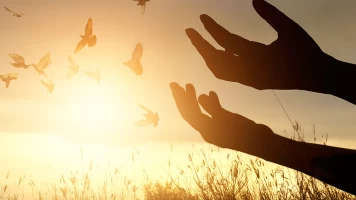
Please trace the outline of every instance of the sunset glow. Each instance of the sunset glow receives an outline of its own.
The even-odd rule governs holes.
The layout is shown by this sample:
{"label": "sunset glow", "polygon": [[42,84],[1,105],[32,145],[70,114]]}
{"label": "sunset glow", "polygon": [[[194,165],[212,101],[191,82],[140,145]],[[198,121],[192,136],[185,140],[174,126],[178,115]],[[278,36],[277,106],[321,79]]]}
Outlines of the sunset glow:
{"label": "sunset glow", "polygon": [[[230,31],[251,40],[269,44],[277,37],[276,32],[254,12],[251,1],[235,0],[153,0],[147,1],[144,8],[131,0],[75,0],[2,0],[0,7],[0,74],[17,73],[19,77],[6,88],[6,82],[0,81],[0,164],[0,186],[11,183],[11,191],[17,188],[20,176],[32,174],[34,180],[58,182],[61,176],[77,170],[81,172],[88,169],[91,161],[99,166],[102,180],[120,166],[126,169],[129,177],[135,177],[138,185],[143,179],[142,168],[146,167],[154,179],[165,180],[170,172],[162,170],[170,166],[177,174],[179,167],[188,165],[188,153],[199,152],[202,147],[209,153],[210,148],[197,131],[183,120],[174,101],[169,83],[175,81],[182,85],[194,83],[198,95],[215,91],[219,96],[221,104],[225,109],[252,119],[257,123],[268,125],[278,135],[293,134],[293,128],[271,91],[261,91],[236,83],[219,80],[211,72],[202,58],[186,36],[185,29],[193,27],[201,32],[203,36],[217,48],[222,50],[200,23],[199,16],[204,13],[208,14]],[[335,8],[333,1],[325,0],[320,7],[308,0],[292,1],[269,0],[277,7],[303,26],[325,51],[338,58],[355,64],[356,30],[354,24],[356,1],[338,2],[342,6]],[[356,134],[356,110],[354,106],[333,96],[299,91],[281,91],[276,91],[293,121],[299,121],[305,128],[307,140],[313,140],[312,125],[316,125],[318,138],[327,133],[329,137],[328,144],[354,149]],[[17,68],[10,64],[13,60],[9,53],[15,53],[23,56],[27,64],[38,64],[46,54],[50,52],[51,63],[44,70],[48,76],[40,75],[33,66]],[[134,122],[145,119],[146,111],[139,107],[140,103],[159,114],[158,126],[135,127]],[[226,149],[215,149],[211,156],[218,159],[237,153]],[[69,55],[79,65],[78,72],[67,79],[70,68]],[[52,93],[40,82],[50,80],[55,84]],[[88,19],[92,19],[92,34],[84,35]],[[100,83],[85,72],[95,72],[100,69]],[[25,16],[17,17],[3,8],[5,6]],[[2,180],[10,170],[12,180]],[[76,50],[77,45],[84,37],[86,41]],[[136,57],[134,52],[137,47],[142,51]],[[344,19],[345,24],[337,22],[336,18]],[[89,38],[95,35],[96,43]],[[125,64],[132,59],[131,67]],[[333,8],[325,11],[322,6]],[[85,150],[81,156],[80,148]],[[171,144],[175,147],[171,153]],[[248,163],[249,156],[245,155]]]}

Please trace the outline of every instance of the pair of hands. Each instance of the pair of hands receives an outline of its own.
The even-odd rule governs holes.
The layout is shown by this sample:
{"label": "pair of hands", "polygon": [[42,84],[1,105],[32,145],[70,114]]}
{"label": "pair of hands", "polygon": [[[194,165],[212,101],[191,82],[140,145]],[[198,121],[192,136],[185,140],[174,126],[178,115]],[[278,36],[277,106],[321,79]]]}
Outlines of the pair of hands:
{"label": "pair of hands", "polygon": [[[278,32],[278,39],[268,45],[248,40],[232,33],[222,27],[207,15],[199,16],[205,28],[216,41],[225,51],[216,49],[192,28],[185,30],[192,43],[205,61],[208,67],[216,78],[227,81],[236,82],[261,90],[270,89],[279,89],[286,90],[297,89],[323,93],[328,81],[331,70],[328,64],[336,60],[324,53],[311,37],[297,24],[273,6],[263,0],[253,0],[253,6],[258,14],[270,24]],[[220,105],[218,97],[215,92],[211,92],[207,95],[203,94],[197,99],[194,86],[190,84],[186,85],[186,89],[172,82],[170,86],[177,106],[181,115],[192,127],[198,131],[207,142],[224,148],[229,148],[249,153],[247,145],[260,140],[269,140],[273,134],[272,130],[265,126],[254,122],[240,115],[229,112]],[[212,116],[210,117],[201,112],[199,104]]]}

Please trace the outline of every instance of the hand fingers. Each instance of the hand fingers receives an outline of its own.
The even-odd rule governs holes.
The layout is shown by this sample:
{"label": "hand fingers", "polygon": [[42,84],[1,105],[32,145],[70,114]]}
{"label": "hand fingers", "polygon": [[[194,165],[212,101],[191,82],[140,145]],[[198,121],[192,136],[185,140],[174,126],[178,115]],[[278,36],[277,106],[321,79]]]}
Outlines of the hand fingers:
{"label": "hand fingers", "polygon": [[172,94],[176,103],[178,109],[180,113],[184,113],[183,107],[184,103],[185,92],[183,88],[176,83],[175,82],[171,82],[173,83],[170,83],[170,89],[171,87]]}
{"label": "hand fingers", "polygon": [[184,88],[178,85],[178,84],[174,82],[170,84],[171,89],[175,100],[179,102],[177,103],[181,106],[185,105],[182,102],[188,100],[190,104],[190,105],[194,105],[194,102],[196,102],[196,106],[200,109],[198,103],[196,99],[196,94],[194,86],[191,84],[187,84],[186,86],[186,90],[184,90]]}
{"label": "hand fingers", "polygon": [[279,10],[275,7],[264,0],[253,0],[253,6],[258,14],[270,24],[278,33],[295,31],[297,29],[302,29],[299,25],[292,20]]}
{"label": "hand fingers", "polygon": [[192,127],[201,133],[205,132],[207,129],[207,127],[211,118],[201,112],[199,105],[196,99],[195,90],[193,85],[189,84],[186,86],[187,90],[187,92],[180,86],[176,83],[171,83],[170,85],[172,92],[174,98],[179,111],[184,120],[188,122]]}
{"label": "hand fingers", "polygon": [[188,98],[193,102],[195,101],[197,105],[197,106],[200,110],[198,103],[196,99],[196,92],[194,86],[191,84],[187,84],[186,87],[186,93]]}
{"label": "hand fingers", "polygon": [[209,94],[210,99],[212,103],[219,106],[220,107],[221,107],[219,99],[216,93],[212,91],[210,91]]}
{"label": "hand fingers", "polygon": [[213,116],[219,114],[221,114],[226,115],[227,113],[232,114],[236,117],[240,117],[240,118],[245,120],[252,121],[240,115],[235,113],[231,113],[231,112],[224,109],[221,105],[218,97],[216,93],[210,90],[209,95],[204,94],[199,96],[198,101],[203,108],[205,110],[210,114]]}
{"label": "hand fingers", "polygon": [[198,100],[200,104],[203,108],[205,110],[213,117],[213,116],[219,114],[217,113],[221,113],[222,109],[222,108],[219,101],[218,97],[216,93],[211,91],[209,94],[209,96],[205,94],[199,96]]}
{"label": "hand fingers", "polygon": [[240,36],[231,33],[213,20],[210,16],[204,14],[200,16],[200,18],[205,28],[216,41],[216,42],[226,50],[238,55],[244,54],[244,52],[252,52],[256,45],[262,45],[262,44],[254,42],[252,42]]}
{"label": "hand fingers", "polygon": [[193,85],[191,84],[187,84],[186,87],[186,91],[187,99],[189,100],[190,104],[191,107],[190,107],[189,111],[192,112],[197,113],[201,113],[201,110],[198,102],[197,99],[196,91]]}
{"label": "hand fingers", "polygon": [[242,78],[243,80],[243,72],[241,72],[241,63],[240,58],[229,52],[223,52],[225,51],[215,49],[212,45],[203,38],[198,32],[193,29],[187,29],[186,32],[192,43],[203,58],[205,60],[206,64],[211,71],[215,76],[216,78],[228,81],[238,81]]}
{"label": "hand fingers", "polygon": [[201,55],[206,61],[207,61],[208,58],[208,62],[209,60],[210,62],[211,58],[215,57],[215,56],[217,49],[214,47],[199,34],[196,30],[190,28],[185,30],[187,35],[190,39],[193,45]]}

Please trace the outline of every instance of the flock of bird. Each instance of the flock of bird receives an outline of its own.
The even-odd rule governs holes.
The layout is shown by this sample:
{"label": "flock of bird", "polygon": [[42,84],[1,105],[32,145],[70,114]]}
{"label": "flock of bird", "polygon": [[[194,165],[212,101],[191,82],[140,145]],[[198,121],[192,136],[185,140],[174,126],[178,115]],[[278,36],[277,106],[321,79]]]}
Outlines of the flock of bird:
{"label": "flock of bird", "polygon": [[[49,53],[42,57],[38,63],[39,64],[26,64],[25,59],[21,56],[15,53],[9,53],[9,56],[15,61],[10,63],[13,67],[27,69],[32,66],[38,74],[48,78],[47,74],[45,73],[45,69],[52,63],[51,58],[51,54]],[[74,54],[78,53],[80,50],[86,46],[91,47],[95,46],[97,42],[97,37],[93,33],[93,25],[92,20],[93,19],[89,18],[85,28],[85,32],[84,35],[80,35],[81,39],[74,50]],[[136,75],[140,75],[143,73],[143,69],[142,65],[140,61],[143,54],[143,45],[139,42],[132,53],[132,58],[128,61],[122,63],[133,71]],[[141,104],[138,105],[148,113],[143,115],[145,119],[138,121],[134,123],[135,126],[140,127],[146,126],[152,124],[155,128],[158,124],[159,117],[157,112],[155,113]],[[74,59],[70,56],[68,56],[68,60],[70,64],[69,69],[71,70],[67,73],[66,78],[67,80],[71,79],[74,75],[78,74],[79,70],[79,65],[75,63]],[[5,87],[9,88],[11,81],[18,79],[18,73],[8,73],[4,75],[0,75],[0,80],[5,82]],[[101,80],[100,70],[98,69],[94,72],[89,71],[85,72],[86,75],[95,80],[99,85]],[[47,81],[41,80],[42,85],[46,88],[48,93],[53,93],[55,85],[51,78]],[[134,1],[138,1],[137,5],[141,5],[144,13],[145,8],[147,0],[132,0]],[[4,6],[5,10],[12,12],[14,17],[21,17],[26,14],[20,14],[15,12]]]}

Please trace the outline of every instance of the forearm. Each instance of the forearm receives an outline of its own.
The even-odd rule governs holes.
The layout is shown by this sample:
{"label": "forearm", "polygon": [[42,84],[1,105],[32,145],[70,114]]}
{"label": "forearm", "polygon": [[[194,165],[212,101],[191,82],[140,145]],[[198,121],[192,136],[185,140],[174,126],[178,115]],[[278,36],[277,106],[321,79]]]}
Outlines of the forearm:
{"label": "forearm", "polygon": [[323,78],[320,84],[319,88],[321,88],[322,92],[328,94],[341,98],[351,103],[356,105],[356,84],[355,80],[356,72],[356,65],[338,60],[330,56],[329,55],[327,61],[324,63],[325,67],[325,71],[320,72]]}
{"label": "forearm", "polygon": [[288,167],[304,173],[328,184],[350,193],[356,194],[356,187],[344,180],[356,180],[356,171],[354,170],[356,167],[356,151],[354,150],[334,147],[309,143],[295,141],[275,134],[273,139],[269,143],[274,145],[269,147],[271,151],[263,151],[260,156],[268,161]]}

